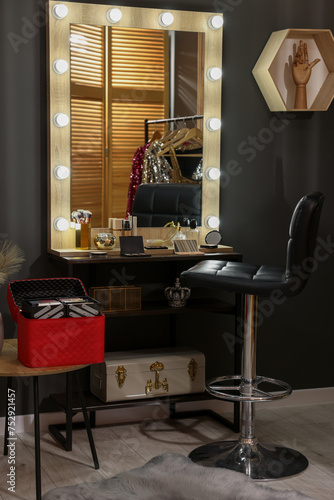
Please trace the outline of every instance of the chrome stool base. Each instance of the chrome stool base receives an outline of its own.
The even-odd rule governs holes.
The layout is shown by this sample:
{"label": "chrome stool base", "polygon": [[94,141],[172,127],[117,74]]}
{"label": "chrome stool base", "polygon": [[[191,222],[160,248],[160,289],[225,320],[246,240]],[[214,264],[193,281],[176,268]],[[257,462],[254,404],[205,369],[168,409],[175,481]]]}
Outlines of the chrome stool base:
{"label": "chrome stool base", "polygon": [[304,471],[308,465],[308,461],[306,457],[297,451],[292,449],[278,446],[274,444],[259,444],[256,439],[244,440],[242,438],[237,441],[224,441],[203,445],[192,451],[189,456],[191,460],[199,465],[210,467],[224,468],[243,473],[255,480],[275,480],[296,475]]}
{"label": "chrome stool base", "polygon": [[[215,397],[229,401],[252,401],[256,402],[265,401],[271,401],[286,398],[292,393],[292,389],[290,385],[283,381],[267,377],[260,376],[256,376],[254,380],[245,387],[244,381],[242,375],[232,375],[228,376],[222,376],[209,380],[206,384],[206,391]],[[270,385],[274,386],[274,392],[265,391],[260,388],[262,384]],[[239,385],[235,385],[237,381]]]}

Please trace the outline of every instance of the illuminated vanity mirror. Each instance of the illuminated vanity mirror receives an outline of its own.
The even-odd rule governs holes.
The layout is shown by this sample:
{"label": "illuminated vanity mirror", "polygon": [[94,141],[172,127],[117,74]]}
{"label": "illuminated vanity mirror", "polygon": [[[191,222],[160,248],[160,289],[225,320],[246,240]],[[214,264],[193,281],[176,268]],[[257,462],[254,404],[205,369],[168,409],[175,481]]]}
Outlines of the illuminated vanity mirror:
{"label": "illuminated vanity mirror", "polygon": [[[203,118],[200,126],[203,130],[202,224],[206,232],[219,224],[219,178],[214,174],[220,163],[220,123],[221,79],[217,69],[221,70],[222,56],[222,18],[216,14],[113,6],[51,1],[49,5],[49,123],[49,251],[75,248],[75,232],[69,226],[71,210],[71,199],[79,193],[78,204],[81,200],[83,205],[75,208],[89,208],[84,205],[85,194],[83,185],[80,186],[80,171],[84,172],[86,158],[74,155],[75,151],[90,149],[92,154],[100,155],[106,151],[105,142],[110,141],[110,131],[105,125],[111,118],[114,122],[113,139],[117,144],[117,135],[122,138],[126,132],[126,118],[128,114],[123,105],[132,99],[136,105],[141,134],[143,134],[144,117],[150,120],[168,116],[176,102],[169,102],[169,90],[157,106],[150,105],[146,110],[144,99],[138,106],[138,97],[146,95],[146,89],[131,88],[127,95],[124,89],[110,89],[114,94],[114,109],[108,109],[109,118],[98,124],[100,137],[90,143],[101,148],[94,152],[85,138],[87,134],[82,118],[85,113],[77,105],[73,88],[77,90],[77,97],[82,99],[82,78],[88,88],[90,78],[95,79],[100,75],[113,74],[112,67],[108,69],[105,64],[96,72],[91,70],[85,71],[85,44],[89,35],[95,41],[107,36],[104,44],[110,54],[112,42],[115,48],[123,36],[129,37],[129,33],[139,33],[143,42],[150,35],[160,40],[164,51],[169,50],[171,29],[177,33],[188,32],[199,40],[201,58],[195,65],[203,70],[202,81],[203,95],[197,93],[197,101],[193,108],[198,112],[202,110]],[[111,172],[101,168],[100,183],[103,187],[88,182],[85,188],[103,193],[104,221],[110,216],[120,216],[117,212],[112,213],[112,202],[117,199],[117,170],[114,171],[112,182],[115,191],[108,189],[111,185]],[[93,136],[96,132],[96,115],[107,112],[101,109],[99,91],[97,85],[91,85],[90,112],[86,124],[91,118]],[[141,137],[137,137],[135,132],[131,132],[130,157],[137,147],[143,145]],[[91,52],[88,57],[93,61],[92,68],[97,68],[102,60],[97,49],[96,56]],[[124,78],[121,65],[115,57],[115,80]],[[166,87],[170,81],[169,68],[164,68],[161,78]],[[185,112],[178,107],[173,116],[182,115],[189,109],[185,98]],[[116,159],[111,147],[107,152],[110,161]],[[110,36],[110,27],[114,28],[114,40]],[[124,196],[124,182],[119,192]],[[159,125],[149,129],[151,134]],[[159,92],[155,91],[157,102]],[[142,112],[138,112],[139,107],[144,108]],[[131,157],[129,167],[129,175],[131,170]]]}

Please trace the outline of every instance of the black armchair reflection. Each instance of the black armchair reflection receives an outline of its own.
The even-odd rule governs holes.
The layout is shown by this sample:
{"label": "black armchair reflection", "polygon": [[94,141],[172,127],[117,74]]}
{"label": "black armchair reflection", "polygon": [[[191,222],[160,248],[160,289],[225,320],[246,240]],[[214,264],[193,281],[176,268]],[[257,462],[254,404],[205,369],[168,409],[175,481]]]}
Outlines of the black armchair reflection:
{"label": "black armchair reflection", "polygon": [[137,217],[137,221],[138,227],[162,227],[169,222],[173,221],[176,224],[181,223],[183,218],[196,219],[197,225],[201,225],[202,191],[202,186],[198,184],[177,184],[167,183],[165,184],[142,184],[138,187],[134,201],[132,215]]}

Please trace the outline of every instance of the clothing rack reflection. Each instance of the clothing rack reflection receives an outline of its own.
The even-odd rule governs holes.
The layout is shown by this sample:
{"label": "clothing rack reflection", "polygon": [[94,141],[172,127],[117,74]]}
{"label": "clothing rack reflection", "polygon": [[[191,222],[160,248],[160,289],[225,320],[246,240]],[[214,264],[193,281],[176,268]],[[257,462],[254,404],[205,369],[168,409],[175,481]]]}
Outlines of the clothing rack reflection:
{"label": "clothing rack reflection", "polygon": [[149,125],[153,124],[162,123],[172,123],[180,121],[184,121],[182,122],[193,120],[203,119],[203,115],[193,115],[189,116],[186,116],[173,118],[161,119],[151,120],[145,119],[145,144],[147,144],[149,137],[148,133]]}

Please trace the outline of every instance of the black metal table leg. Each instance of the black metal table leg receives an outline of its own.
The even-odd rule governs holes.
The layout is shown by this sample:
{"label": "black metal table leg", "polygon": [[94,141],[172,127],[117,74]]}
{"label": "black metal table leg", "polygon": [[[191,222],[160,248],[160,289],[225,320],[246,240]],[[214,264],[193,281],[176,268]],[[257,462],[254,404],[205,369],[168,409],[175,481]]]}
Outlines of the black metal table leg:
{"label": "black metal table leg", "polygon": [[95,469],[99,469],[99,464],[96,451],[94,442],[87,411],[83,393],[78,373],[76,370],[75,374],[78,387],[78,392],[81,406],[83,414],[88,437],[90,445],[92,455],[94,463]]}
{"label": "black metal table leg", "polygon": [[73,388],[73,381],[72,372],[68,372],[66,375],[66,447],[67,451],[72,451],[72,410]]}
{"label": "black metal table leg", "polygon": [[41,500],[41,471],[40,448],[40,432],[39,409],[39,387],[38,385],[39,379],[38,375],[33,377],[34,401],[34,421],[35,443],[35,466],[36,488],[36,500]]}
{"label": "black metal table leg", "polygon": [[[57,424],[53,424],[49,425],[49,431],[52,435],[63,447],[67,451],[72,451],[72,422],[73,412],[72,408],[73,390],[73,381],[72,372],[67,372],[66,377],[66,422],[65,426]],[[65,438],[61,431],[64,428],[65,430]]]}

